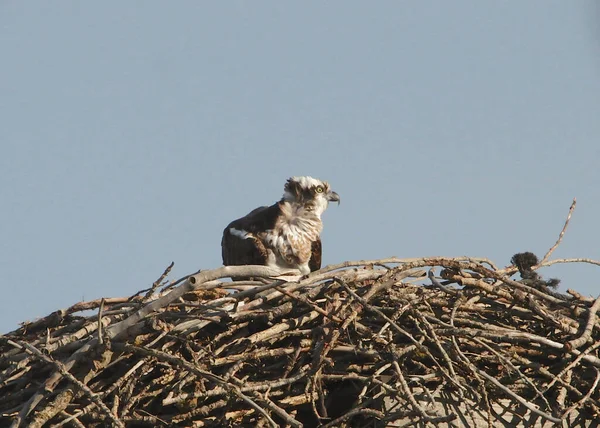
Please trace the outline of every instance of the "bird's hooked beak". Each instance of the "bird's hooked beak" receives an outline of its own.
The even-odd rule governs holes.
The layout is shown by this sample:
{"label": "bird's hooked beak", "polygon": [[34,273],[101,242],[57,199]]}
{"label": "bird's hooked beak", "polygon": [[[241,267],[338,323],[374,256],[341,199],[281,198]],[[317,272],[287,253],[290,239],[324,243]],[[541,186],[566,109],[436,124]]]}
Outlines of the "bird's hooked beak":
{"label": "bird's hooked beak", "polygon": [[334,201],[338,203],[339,206],[340,202],[340,197],[336,192],[332,191],[327,194],[327,200],[330,202]]}

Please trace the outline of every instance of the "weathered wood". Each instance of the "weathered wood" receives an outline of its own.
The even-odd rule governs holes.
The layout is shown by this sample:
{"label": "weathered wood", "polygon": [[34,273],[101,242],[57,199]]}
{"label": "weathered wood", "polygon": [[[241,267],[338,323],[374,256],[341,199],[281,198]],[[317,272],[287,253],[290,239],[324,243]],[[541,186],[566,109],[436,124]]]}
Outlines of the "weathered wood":
{"label": "weathered wood", "polygon": [[[0,337],[0,426],[190,426],[258,425],[319,426],[355,426],[372,422],[397,426],[575,426],[600,417],[599,368],[600,331],[596,314],[600,300],[556,293],[550,294],[510,278],[511,268],[499,269],[489,259],[436,257],[349,262],[325,268],[293,282],[271,276],[276,273],[264,267],[241,266],[204,271],[171,283],[161,280],[131,297],[82,302]],[[266,284],[245,282],[242,288],[220,278],[238,275],[265,278]],[[89,308],[99,309],[99,313],[89,315]]]}

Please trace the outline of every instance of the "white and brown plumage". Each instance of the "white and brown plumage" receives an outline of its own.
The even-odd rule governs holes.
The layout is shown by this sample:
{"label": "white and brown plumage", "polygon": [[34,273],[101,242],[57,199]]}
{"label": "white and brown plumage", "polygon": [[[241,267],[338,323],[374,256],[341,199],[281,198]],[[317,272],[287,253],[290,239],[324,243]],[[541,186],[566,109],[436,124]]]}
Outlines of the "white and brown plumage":
{"label": "white and brown plumage", "polygon": [[339,194],[331,190],[328,183],[308,176],[288,178],[284,188],[284,193],[280,201],[272,205],[257,208],[245,216],[230,223],[223,232],[222,245],[223,265],[263,265],[285,269],[298,269],[303,274],[320,269],[322,248],[320,237],[322,226],[321,216],[330,201],[340,202]]}

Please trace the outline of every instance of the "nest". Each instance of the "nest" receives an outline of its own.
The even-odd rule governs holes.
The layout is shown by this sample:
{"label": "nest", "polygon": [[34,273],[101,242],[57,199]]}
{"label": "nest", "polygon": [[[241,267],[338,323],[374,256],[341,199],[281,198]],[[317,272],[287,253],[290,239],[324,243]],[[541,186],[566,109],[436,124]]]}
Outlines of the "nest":
{"label": "nest", "polygon": [[[250,426],[328,427],[395,426],[504,426],[583,425],[600,417],[600,366],[597,312],[600,302],[570,290],[565,295],[552,290],[559,281],[542,279],[537,268],[567,262],[600,264],[590,259],[548,259],[561,240],[575,205],[574,201],[558,240],[540,262],[531,252],[514,255],[511,266],[501,269],[487,259],[463,258],[390,259],[344,263],[327,267],[302,278],[273,277],[281,272],[262,266],[230,266],[198,273],[173,282],[166,280],[172,264],[152,286],[129,297],[82,302],[0,336],[0,426],[27,427]],[[252,279],[229,282],[226,277]],[[519,281],[511,277],[519,271]]]}
{"label": "nest", "polygon": [[167,283],[162,276],[151,288],[130,297],[79,303],[0,337],[0,426],[195,426],[410,426],[429,423],[459,426],[575,422],[597,418],[600,410],[598,349],[600,341],[595,318],[600,302],[576,294],[562,295],[543,287],[509,278],[516,268],[499,269],[486,259],[392,259],[334,265],[296,281],[273,280],[233,282],[220,280],[227,276],[267,277],[273,273],[269,268],[253,266],[223,267]]}

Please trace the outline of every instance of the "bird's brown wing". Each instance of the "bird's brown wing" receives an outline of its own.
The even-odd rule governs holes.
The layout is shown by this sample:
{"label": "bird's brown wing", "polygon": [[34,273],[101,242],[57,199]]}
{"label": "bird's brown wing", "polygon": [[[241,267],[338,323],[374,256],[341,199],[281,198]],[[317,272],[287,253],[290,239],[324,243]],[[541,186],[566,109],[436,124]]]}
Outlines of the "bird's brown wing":
{"label": "bird's brown wing", "polygon": [[[256,233],[273,227],[279,208],[277,204],[270,207],[264,206],[255,209],[245,216],[230,223],[223,232],[222,244],[222,257],[224,265],[265,265],[266,263],[268,254],[264,244],[261,240],[256,238]],[[232,228],[248,235],[245,239],[230,232]]]}
{"label": "bird's brown wing", "polygon": [[312,242],[311,247],[311,256],[309,262],[309,267],[311,272],[321,269],[322,246],[320,238],[318,238]]}
{"label": "bird's brown wing", "polygon": [[224,265],[265,265],[267,260],[267,251],[263,243],[259,240],[251,236],[245,239],[235,235],[232,235],[228,228],[223,231],[222,246],[222,257]]}

